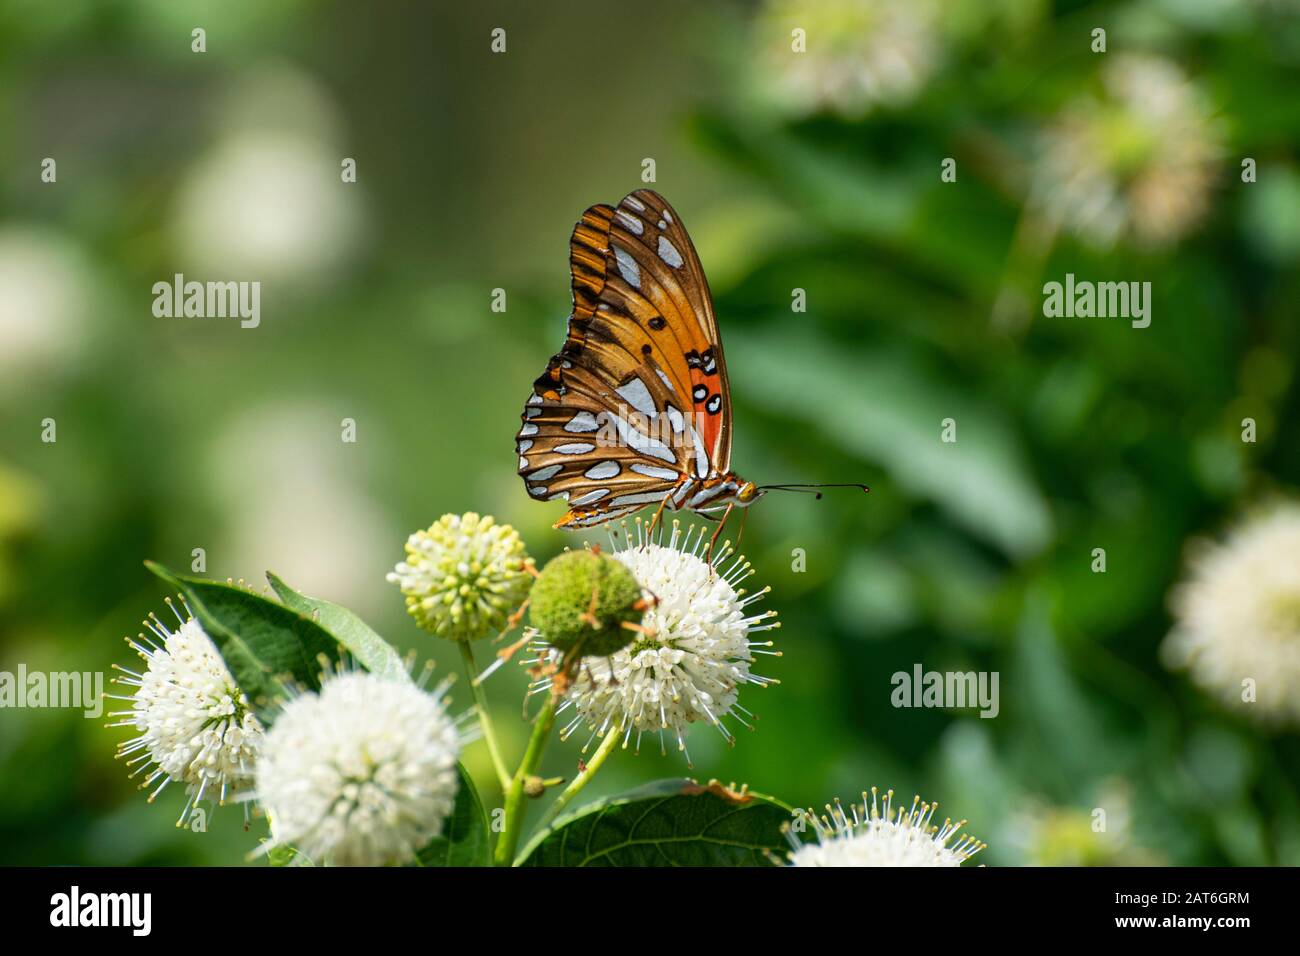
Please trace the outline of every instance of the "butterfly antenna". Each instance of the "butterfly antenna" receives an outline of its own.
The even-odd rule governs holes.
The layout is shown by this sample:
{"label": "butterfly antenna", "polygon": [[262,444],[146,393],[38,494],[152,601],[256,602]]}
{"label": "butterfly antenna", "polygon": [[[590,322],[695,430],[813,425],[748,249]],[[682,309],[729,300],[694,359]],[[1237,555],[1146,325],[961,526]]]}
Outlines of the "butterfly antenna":
{"label": "butterfly antenna", "polygon": [[820,489],[833,488],[852,488],[859,489],[866,493],[871,492],[867,485],[859,483],[823,483],[819,484],[775,484],[756,487],[759,491],[772,490],[778,490],[814,494],[818,500],[823,496]]}

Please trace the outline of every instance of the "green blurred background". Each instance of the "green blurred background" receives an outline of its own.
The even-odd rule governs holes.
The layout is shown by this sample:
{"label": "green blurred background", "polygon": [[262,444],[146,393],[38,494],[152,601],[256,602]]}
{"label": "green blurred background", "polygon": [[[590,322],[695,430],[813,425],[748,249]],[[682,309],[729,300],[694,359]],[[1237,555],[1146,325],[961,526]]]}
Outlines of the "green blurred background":
{"label": "green blurred background", "polygon": [[[121,639],[165,596],[143,559],[183,568],[204,547],[210,575],[256,581],[270,568],[304,591],[352,606],[395,643],[458,670],[456,650],[420,634],[384,574],[401,558],[404,535],[447,511],[482,510],[518,527],[539,561],[580,540],[549,528],[562,509],[528,499],[510,445],[530,383],[562,341],[568,308],[567,235],[583,208],[640,187],[643,158],[691,230],[716,298],[735,398],[735,468],[755,481],[868,481],[872,496],[769,496],[750,514],[743,543],[782,618],[781,657],[758,668],[782,684],[741,694],[761,721],[731,749],[707,726],[691,734],[695,776],[741,782],[804,806],[878,785],[936,800],[989,844],[983,863],[1300,864],[1300,751],[1294,731],[1265,731],[1212,703],[1158,660],[1186,542],[1300,480],[1300,402],[1294,381],[1300,245],[1297,4],[1216,0],[1083,4],[1012,0],[796,4],[372,3],[2,0],[0,33],[0,670],[104,670],[129,658]],[[150,807],[112,756],[124,735],[70,710],[0,712],[0,864],[238,864],[262,830],[243,835],[239,810],[217,812],[207,835],[173,829],[183,797],[174,787]],[[262,325],[153,317],[151,285],[173,276],[262,281]],[[890,707],[890,675],[919,663],[932,670],[993,670],[1001,674],[1001,715]],[[1153,283],[1153,323],[1041,316],[1041,285],[1066,274]],[[1167,131],[1133,116],[1106,70],[1139,55],[1183,109]],[[688,770],[652,746],[610,760],[592,795]],[[509,667],[488,683],[508,751],[521,751],[523,673]],[[466,755],[490,806],[499,802],[481,742]],[[549,751],[548,771],[572,774],[582,735]],[[1087,826],[1096,806],[1109,810],[1105,839]],[[488,51],[492,28],[507,29],[507,53]],[[358,183],[340,183],[342,158],[356,158]],[[1107,28],[1107,53],[1090,51],[1092,28]],[[942,419],[957,420],[958,442],[939,442]],[[1239,440],[1244,416],[1258,421],[1257,443]],[[206,28],[207,53],[190,52],[193,27]],[[1245,156],[1258,161],[1259,182],[1240,181]],[[1107,549],[1108,573],[1090,572],[1095,547]],[[807,54],[790,51],[793,28],[807,30]],[[356,419],[358,442],[340,442],[342,419]],[[57,183],[40,182],[43,158],[57,160]],[[40,442],[44,418],[56,419],[57,443]],[[943,158],[956,159],[957,182],[940,181]],[[489,310],[496,287],[507,289],[507,312]],[[806,290],[807,312],[791,311],[794,288]]]}

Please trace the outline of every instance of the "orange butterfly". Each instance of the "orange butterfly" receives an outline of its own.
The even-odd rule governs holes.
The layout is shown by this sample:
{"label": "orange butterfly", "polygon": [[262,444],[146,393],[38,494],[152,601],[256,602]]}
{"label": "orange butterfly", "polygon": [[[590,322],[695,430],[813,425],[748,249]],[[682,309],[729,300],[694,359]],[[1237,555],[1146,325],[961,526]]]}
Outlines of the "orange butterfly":
{"label": "orange butterfly", "polygon": [[690,238],[677,214],[657,192],[642,189],[629,194],[614,208],[601,203],[586,210],[569,241],[573,304],[565,345],[534,383],[516,438],[520,474],[533,498],[568,501],[569,510],[555,527],[572,528],[596,525],[656,504],[655,521],[665,506],[706,514],[747,506],[770,489],[800,486],[757,486],[730,470],[731,405],[722,346],[707,281]]}

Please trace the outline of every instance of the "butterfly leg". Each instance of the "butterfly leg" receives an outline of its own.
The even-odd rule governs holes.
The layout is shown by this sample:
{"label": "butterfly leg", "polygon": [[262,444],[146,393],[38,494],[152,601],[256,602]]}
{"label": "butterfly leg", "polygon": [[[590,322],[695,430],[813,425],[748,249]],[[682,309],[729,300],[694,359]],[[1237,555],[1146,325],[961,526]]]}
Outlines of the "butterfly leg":
{"label": "butterfly leg", "polygon": [[649,539],[655,528],[665,507],[672,498],[673,493],[671,492],[664,497],[656,510],[647,528],[646,537]]}
{"label": "butterfly leg", "polygon": [[728,504],[719,523],[717,528],[711,538],[707,554],[707,560],[711,569],[713,565],[713,553],[716,542],[723,529],[730,514],[734,506],[734,502]]}

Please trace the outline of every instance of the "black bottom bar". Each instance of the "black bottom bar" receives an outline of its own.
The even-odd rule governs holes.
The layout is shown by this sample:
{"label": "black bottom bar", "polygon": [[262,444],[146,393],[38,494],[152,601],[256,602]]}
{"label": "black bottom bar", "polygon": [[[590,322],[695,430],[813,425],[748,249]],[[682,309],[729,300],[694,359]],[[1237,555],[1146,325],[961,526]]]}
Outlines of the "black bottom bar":
{"label": "black bottom bar", "polygon": [[766,938],[783,921],[789,929],[825,918],[865,931],[868,925],[944,933],[958,931],[990,939],[1037,939],[1054,930],[1061,939],[1183,937],[1192,933],[1223,943],[1260,929],[1277,931],[1289,924],[1294,874],[1286,869],[1157,869],[761,870],[506,870],[148,869],[51,869],[1,870],[0,918],[10,939],[31,934],[154,940],[238,947],[276,940],[340,942],[348,938],[382,945],[389,931],[421,932],[430,945],[482,935],[485,940],[588,939],[640,938],[650,913],[671,921],[674,935],[690,927],[727,936],[727,944]]}

